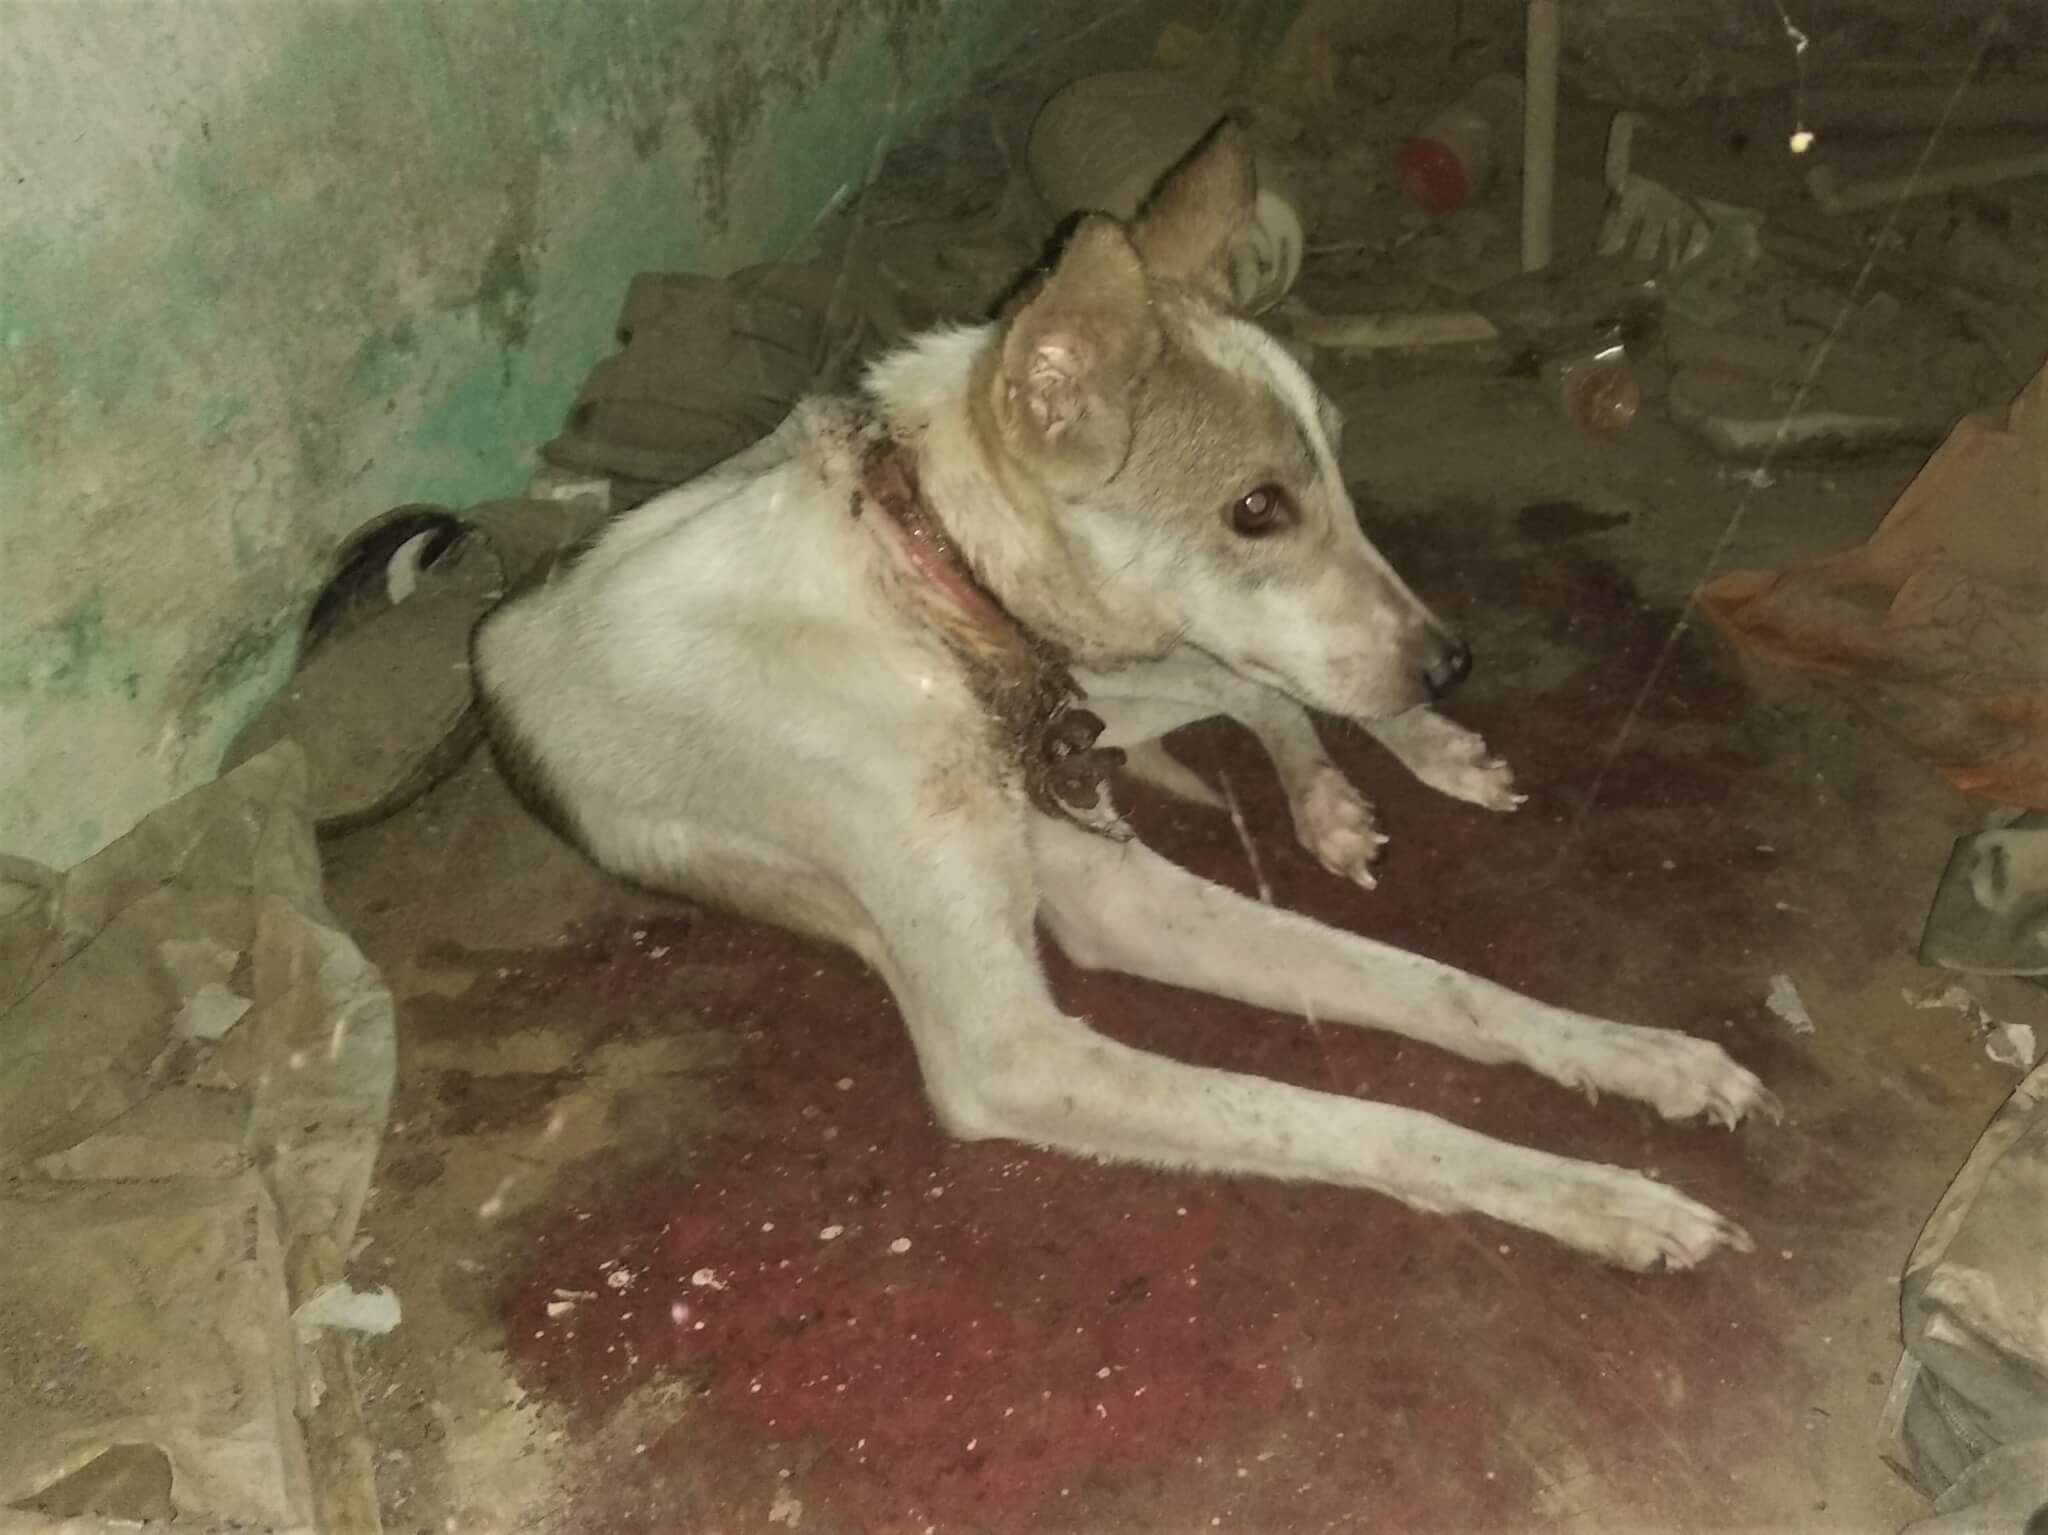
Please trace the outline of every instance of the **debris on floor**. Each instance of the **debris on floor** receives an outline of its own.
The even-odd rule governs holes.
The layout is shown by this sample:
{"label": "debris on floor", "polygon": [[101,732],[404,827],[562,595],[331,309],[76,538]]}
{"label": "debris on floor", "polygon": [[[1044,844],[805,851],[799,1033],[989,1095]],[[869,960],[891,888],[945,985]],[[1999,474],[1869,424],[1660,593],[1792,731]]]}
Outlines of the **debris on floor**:
{"label": "debris on floor", "polygon": [[1747,307],[1705,328],[1676,311],[1667,327],[1671,418],[1720,455],[1755,462],[1840,461],[1879,454],[1922,453],[1939,443],[1960,417],[1991,402],[1998,386],[1987,350],[1941,318],[1879,295],[1859,303],[1767,261]]}
{"label": "debris on floor", "polygon": [[1609,202],[1595,251],[1603,258],[1622,258],[1658,270],[1668,312],[1702,326],[1724,325],[1743,313],[1749,280],[1762,254],[1758,231],[1762,218],[1755,210],[1709,198],[1683,195],[1632,168],[1635,134],[1647,126],[1639,113],[1619,112],[1610,124],[1604,170]]}
{"label": "debris on floor", "polygon": [[876,318],[848,270],[815,263],[767,263],[721,278],[684,273],[642,272],[629,285],[617,328],[620,351],[598,363],[572,405],[563,431],[541,449],[547,461],[560,469],[604,475],[627,487],[621,506],[693,478],[771,431],[801,396],[825,380],[843,376],[844,365],[868,338]]}
{"label": "debris on floor", "polygon": [[1584,0],[1564,8],[1563,60],[1567,78],[1595,100],[1625,98],[1662,106],[1676,106],[1774,83],[1789,73],[1790,51],[1769,8],[1672,7],[1649,0]]}
{"label": "debris on floor", "polygon": [[[1157,183],[1217,122],[1216,102],[1181,80],[1149,69],[1083,77],[1052,96],[1034,122],[1026,151],[1031,180],[1055,225],[1082,213],[1101,211],[1129,220]],[[1298,189],[1290,184],[1285,163],[1269,144],[1257,148],[1259,190],[1253,217],[1231,249],[1228,265],[1234,298],[1246,313],[1259,314],[1285,298],[1299,273],[1308,226]]]}
{"label": "debris on floor", "polygon": [[380,977],[324,907],[300,753],[286,744],[156,812],[128,835],[63,876],[9,862],[0,881],[0,1093],[0,1357],[23,1390],[0,1395],[0,1507],[72,1520],[77,1535],[148,1517],[287,1530],[376,1528],[336,1521],[343,1509],[376,1510],[346,1355],[298,1346],[292,1308],[341,1283],[383,1132],[396,1061],[392,1001]]}
{"label": "debris on floor", "polygon": [[1908,1526],[1909,1535],[1976,1535],[2035,1526],[2029,1517],[2048,1504],[2048,1220],[2048,1063],[2024,1079],[1991,1124],[1931,1216],[1906,1267],[1900,1293],[1905,1347],[1893,1379],[1880,1434],[1887,1458],[1934,1501],[1934,1516]]}
{"label": "debris on floor", "polygon": [[1790,975],[1779,974],[1771,977],[1769,989],[1765,1003],[1767,1009],[1784,1023],[1794,1035],[1811,1035],[1815,1028],[1814,1020]]}
{"label": "debris on floor", "polygon": [[1524,106],[1522,77],[1512,72],[1497,72],[1479,81],[1449,105],[1436,109],[1401,146],[1396,162],[1401,184],[1411,201],[1432,214],[1448,214],[1458,211],[1492,188],[1507,163],[1518,156]]}
{"label": "debris on floor", "polygon": [[459,516],[439,507],[409,506],[374,520],[344,545],[306,623],[299,665],[289,685],[253,720],[226,755],[230,769],[290,739],[306,757],[309,811],[316,831],[326,837],[381,820],[415,800],[461,765],[480,738],[468,667],[468,642],[477,621],[511,588],[530,578],[596,526],[602,513],[587,501],[491,502]]}
{"label": "debris on floor", "polygon": [[1893,208],[1910,199],[1941,197],[1960,190],[1987,187],[2022,179],[2048,177],[2048,151],[2032,150],[2018,154],[1944,165],[1931,171],[1918,164],[1902,164],[1891,173],[1845,180],[1831,165],[1817,165],[1808,175],[1808,186],[1816,203],[1825,213],[1838,214]]}
{"label": "debris on floor", "polygon": [[314,825],[330,835],[382,818],[419,796],[460,763],[475,741],[473,700],[465,664],[468,633],[506,589],[503,565],[487,541],[469,536],[455,518],[441,509],[407,508],[380,520],[344,548],[334,577],[313,609],[298,668],[290,682],[235,743],[228,764],[250,760],[285,739],[295,740],[306,754]]}
{"label": "debris on floor", "polygon": [[380,1335],[390,1332],[401,1321],[402,1309],[396,1295],[388,1288],[380,1287],[365,1291],[355,1290],[344,1284],[332,1283],[321,1287],[298,1306],[292,1315],[293,1324],[304,1329],[334,1328],[352,1332]]}
{"label": "debris on floor", "polygon": [[1974,974],[2048,976],[2048,812],[2029,812],[2004,824],[1957,839],[1923,932],[1920,953],[1922,963]]}
{"label": "debris on floor", "polygon": [[1746,650],[1781,665],[1849,678],[1855,698],[1935,764],[1955,788],[2007,804],[2048,810],[2048,562],[2048,368],[2016,399],[2003,426],[1962,419],[1862,547],[1791,572],[1737,572],[1714,581],[1702,595],[1707,613]]}
{"label": "debris on floor", "polygon": [[1986,1055],[1998,1064],[2024,1071],[2032,1067],[2038,1057],[2039,1047],[2031,1024],[1994,1023],[1987,1033]]}
{"label": "debris on floor", "polygon": [[1904,991],[1904,1000],[1917,1009],[1953,1011],[1960,1014],[1975,1036],[1982,1039],[1986,1056],[1995,1063],[2025,1072],[2035,1065],[2039,1052],[2034,1029],[2029,1023],[2000,1021],[1984,1001],[1961,985],[1951,985],[1939,991]]}
{"label": "debris on floor", "polygon": [[1341,354],[1445,346],[1494,344],[1501,334],[1493,323],[1475,311],[1462,309],[1333,315],[1320,314],[1293,300],[1287,300],[1274,312],[1280,334],[1295,342]]}

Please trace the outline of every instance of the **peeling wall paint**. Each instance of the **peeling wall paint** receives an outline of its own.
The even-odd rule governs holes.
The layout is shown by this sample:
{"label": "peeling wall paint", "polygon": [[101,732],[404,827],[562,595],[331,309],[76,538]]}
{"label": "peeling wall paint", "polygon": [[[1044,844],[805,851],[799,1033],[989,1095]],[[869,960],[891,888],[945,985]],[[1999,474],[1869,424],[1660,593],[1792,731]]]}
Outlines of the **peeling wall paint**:
{"label": "peeling wall paint", "polygon": [[189,0],[174,5],[1,0],[8,46],[0,52],[0,849],[67,865],[215,770],[222,748],[290,669],[296,615],[332,546],[360,521],[402,500],[471,501],[516,490],[588,365],[605,350],[627,277],[645,267],[719,270],[788,252],[876,158],[876,145],[955,92],[1034,11],[1030,0],[394,0],[373,6]]}

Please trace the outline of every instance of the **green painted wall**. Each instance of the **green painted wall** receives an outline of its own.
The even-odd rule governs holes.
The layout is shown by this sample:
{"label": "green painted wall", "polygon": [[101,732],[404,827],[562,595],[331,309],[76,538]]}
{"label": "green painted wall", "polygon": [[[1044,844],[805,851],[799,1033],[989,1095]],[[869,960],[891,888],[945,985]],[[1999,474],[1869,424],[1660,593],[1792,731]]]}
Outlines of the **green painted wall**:
{"label": "green painted wall", "polygon": [[383,507],[410,499],[465,502],[517,490],[588,365],[605,350],[626,279],[644,267],[722,269],[791,250],[890,136],[954,94],[1033,12],[1033,0],[0,0],[0,850],[68,865],[215,770],[222,747],[286,673],[306,587],[340,535]]}

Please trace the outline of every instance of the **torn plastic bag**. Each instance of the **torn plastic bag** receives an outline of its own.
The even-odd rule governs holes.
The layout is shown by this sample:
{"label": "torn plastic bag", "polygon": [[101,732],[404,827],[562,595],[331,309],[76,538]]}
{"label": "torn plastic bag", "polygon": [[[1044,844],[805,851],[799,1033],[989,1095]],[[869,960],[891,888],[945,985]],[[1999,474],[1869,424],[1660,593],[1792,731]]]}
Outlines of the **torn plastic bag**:
{"label": "torn plastic bag", "polygon": [[2048,1504],[2048,1062],[2034,1069],[1994,1118],[1928,1222],[1908,1263],[1900,1289],[1904,1349],[1881,1423],[1884,1454],[1908,1479],[1935,1500],[1935,1516],[1908,1527],[1919,1535],[2030,1528],[2029,1517]]}

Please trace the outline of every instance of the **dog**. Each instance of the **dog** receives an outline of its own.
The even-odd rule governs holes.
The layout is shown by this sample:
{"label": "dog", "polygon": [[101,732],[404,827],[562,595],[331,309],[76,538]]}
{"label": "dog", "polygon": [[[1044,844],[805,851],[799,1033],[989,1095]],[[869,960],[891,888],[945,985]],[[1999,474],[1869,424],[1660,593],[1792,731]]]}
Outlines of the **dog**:
{"label": "dog", "polygon": [[1310,710],[1357,721],[1433,787],[1502,811],[1519,802],[1510,775],[1476,737],[1431,710],[1470,668],[1470,653],[1369,544],[1338,470],[1339,414],[1276,340],[1227,308],[1227,251],[1257,192],[1245,136],[1226,119],[1168,174],[1133,221],[1084,217],[1040,280],[989,323],[930,332],[873,364],[857,397],[808,399],[768,439],[624,516],[544,583],[510,597],[477,627],[471,653],[485,727],[507,781],[536,814],[609,872],[850,948],[891,986],[940,1124],[958,1138],[1010,1138],[1102,1160],[1360,1186],[1431,1212],[1481,1212],[1629,1269],[1681,1269],[1751,1241],[1738,1224],[1649,1177],[1494,1140],[1418,1111],[1173,1062],[1114,1042],[1059,1009],[1037,956],[1040,924],[1071,960],[1345,1025],[1375,1028],[1728,1126],[1777,1104],[1756,1078],[1711,1042],[1553,1008],[1430,960],[1274,908],[1188,874],[1131,838],[1105,792],[1122,753],[1184,792],[1204,792],[1154,744],[1168,729],[1224,712],[1257,731],[1285,781],[1301,838],[1332,871],[1368,883],[1380,839],[1369,807],[1321,748]]}

